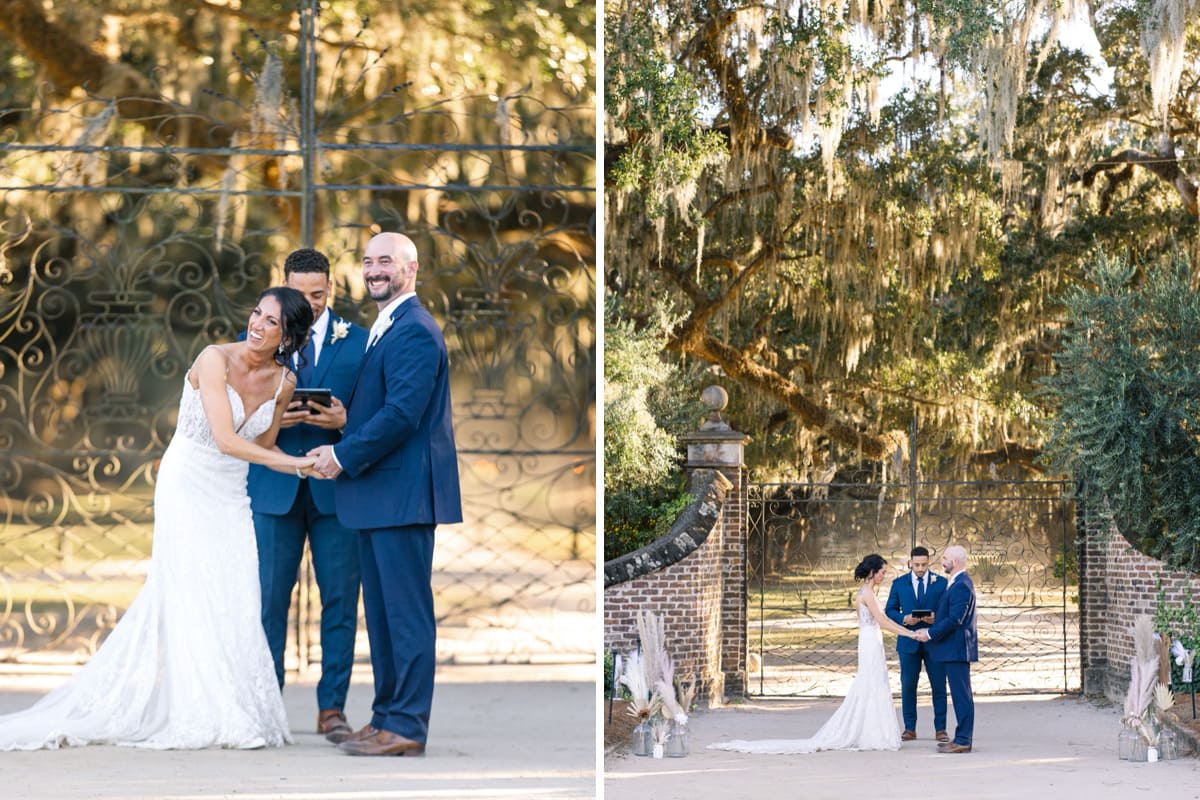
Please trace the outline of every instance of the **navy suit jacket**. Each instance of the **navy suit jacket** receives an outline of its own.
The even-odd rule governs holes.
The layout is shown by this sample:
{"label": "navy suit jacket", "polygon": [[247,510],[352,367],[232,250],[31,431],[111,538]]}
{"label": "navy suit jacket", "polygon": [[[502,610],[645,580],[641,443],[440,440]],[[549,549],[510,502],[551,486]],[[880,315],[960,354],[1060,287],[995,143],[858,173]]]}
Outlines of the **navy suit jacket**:
{"label": "navy suit jacket", "polygon": [[[893,580],[885,608],[886,615],[898,624],[903,625],[903,618],[917,607],[915,591],[912,584],[911,571]],[[936,621],[936,610],[947,585],[947,580],[942,576],[927,571],[926,595],[922,607],[935,612]],[[918,652],[921,643],[914,639],[904,636],[897,636],[897,653],[914,654]],[[918,622],[906,628],[912,630],[930,627],[927,622]]]}
{"label": "navy suit jacket", "polygon": [[333,448],[344,473],[334,482],[338,520],[349,528],[370,529],[462,522],[457,456],[452,425],[448,356],[443,336],[435,321],[415,296],[400,304],[392,314],[392,324],[366,353],[348,407],[348,417],[342,441]]}
{"label": "navy suit jacket", "polygon": [[[367,330],[351,323],[347,336],[332,342],[334,322],[343,320],[332,316],[308,388],[328,388],[345,405],[349,399],[363,358],[367,340]],[[292,473],[282,473],[253,463],[249,469],[247,483],[252,512],[285,515],[293,506],[301,480]],[[290,455],[302,456],[316,447],[341,441],[341,433],[302,423],[279,431],[276,442],[280,449]],[[334,481],[308,478],[310,491],[318,510],[323,514],[335,513]]]}
{"label": "navy suit jacket", "polygon": [[976,597],[973,584],[968,574],[964,571],[950,585],[943,595],[935,613],[935,622],[929,629],[930,641],[926,644],[932,660],[947,662],[978,662],[978,650],[976,616]]}

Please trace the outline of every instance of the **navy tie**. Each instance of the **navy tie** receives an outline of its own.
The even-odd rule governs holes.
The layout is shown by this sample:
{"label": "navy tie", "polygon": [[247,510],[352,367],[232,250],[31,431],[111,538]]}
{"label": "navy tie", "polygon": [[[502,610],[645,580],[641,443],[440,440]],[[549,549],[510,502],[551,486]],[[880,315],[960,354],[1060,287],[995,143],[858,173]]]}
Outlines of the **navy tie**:
{"label": "navy tie", "polygon": [[312,335],[310,335],[306,341],[300,352],[300,361],[298,369],[298,373],[299,385],[307,387],[311,385],[312,376],[315,365],[315,348]]}
{"label": "navy tie", "polygon": [[918,608],[922,609],[924,608],[925,594],[925,580],[923,577],[918,579],[918,588],[916,601]]}

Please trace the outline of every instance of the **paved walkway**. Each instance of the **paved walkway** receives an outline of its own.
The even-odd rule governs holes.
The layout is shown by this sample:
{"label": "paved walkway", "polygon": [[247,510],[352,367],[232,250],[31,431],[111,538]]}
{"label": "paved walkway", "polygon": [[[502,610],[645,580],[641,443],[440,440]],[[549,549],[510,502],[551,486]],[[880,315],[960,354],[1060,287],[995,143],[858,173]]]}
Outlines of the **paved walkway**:
{"label": "paved walkway", "polygon": [[918,740],[904,744],[899,752],[830,752],[789,756],[750,755],[704,749],[710,742],[732,739],[809,737],[837,707],[838,700],[793,700],[757,701],[694,715],[689,726],[692,734],[691,756],[660,760],[616,754],[605,758],[604,800],[689,800],[787,797],[808,800],[840,800],[863,797],[943,798],[955,796],[977,800],[1010,800],[1016,798],[1115,800],[1144,797],[1160,800],[1195,800],[1200,797],[1200,759],[1190,758],[1153,764],[1123,762],[1116,755],[1119,715],[1116,707],[1101,707],[1082,699],[1026,696],[977,699],[975,749],[971,754],[937,755],[932,737],[931,709],[926,704],[919,707]]}
{"label": "paved walkway", "polygon": [[[195,800],[217,798],[304,800],[408,800],[412,798],[457,798],[483,800],[518,798],[575,800],[595,797],[595,699],[593,666],[452,666],[439,670],[429,748],[425,759],[345,757],[315,732],[315,689],[310,681],[288,686],[283,694],[296,743],[289,747],[251,751],[210,750],[150,752],[127,748],[99,746],[51,751],[0,753],[0,797],[13,800]],[[62,678],[0,675],[0,714],[25,707]],[[351,724],[357,728],[368,720],[371,700],[370,671],[357,669],[346,710]]]}

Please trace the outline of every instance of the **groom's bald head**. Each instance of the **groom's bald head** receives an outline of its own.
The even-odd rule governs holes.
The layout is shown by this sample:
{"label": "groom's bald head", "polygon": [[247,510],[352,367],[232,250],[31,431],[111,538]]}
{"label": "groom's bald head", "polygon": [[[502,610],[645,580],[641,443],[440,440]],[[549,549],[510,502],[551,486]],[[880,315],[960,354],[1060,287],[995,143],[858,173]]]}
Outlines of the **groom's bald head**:
{"label": "groom's bald head", "polygon": [[942,564],[947,573],[952,573],[966,569],[967,557],[967,551],[962,545],[951,545],[944,550]]}

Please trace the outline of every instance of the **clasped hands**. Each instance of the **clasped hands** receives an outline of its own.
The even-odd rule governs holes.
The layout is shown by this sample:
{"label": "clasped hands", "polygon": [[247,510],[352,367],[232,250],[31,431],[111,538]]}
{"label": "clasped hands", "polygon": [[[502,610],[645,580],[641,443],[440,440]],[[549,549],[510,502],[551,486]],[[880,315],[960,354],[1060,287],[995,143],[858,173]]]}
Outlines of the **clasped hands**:
{"label": "clasped hands", "polygon": [[930,641],[930,637],[927,629],[921,629],[913,632],[912,638],[920,642],[926,642]]}
{"label": "clasped hands", "polygon": [[307,453],[308,457],[314,459],[310,469],[313,477],[331,479],[335,478],[343,471],[334,458],[332,445],[324,445],[312,449]]}
{"label": "clasped hands", "polygon": [[326,445],[311,449],[295,468],[298,477],[322,479],[332,479],[337,477],[342,471],[332,456],[332,446]]}

